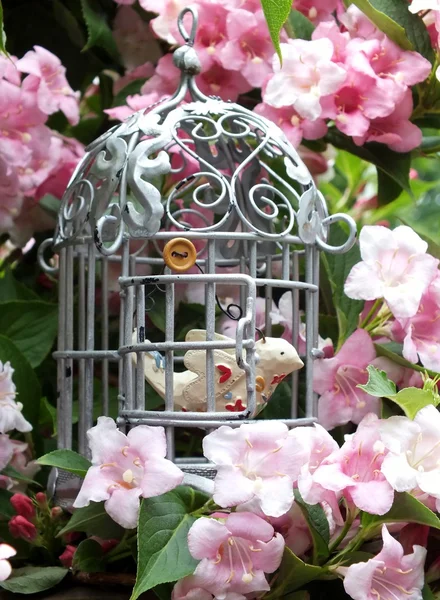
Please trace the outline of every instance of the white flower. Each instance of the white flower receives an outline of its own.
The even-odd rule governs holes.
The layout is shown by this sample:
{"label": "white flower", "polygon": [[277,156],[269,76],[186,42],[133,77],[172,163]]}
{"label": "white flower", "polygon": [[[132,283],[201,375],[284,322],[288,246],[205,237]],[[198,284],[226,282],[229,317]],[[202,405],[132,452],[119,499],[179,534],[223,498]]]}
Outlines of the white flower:
{"label": "white flower", "polygon": [[16,429],[22,432],[27,432],[32,430],[32,426],[23,416],[22,412],[23,405],[19,402],[15,402],[16,391],[16,387],[12,380],[14,370],[8,361],[3,365],[0,360],[0,433],[5,433],[11,430]]}

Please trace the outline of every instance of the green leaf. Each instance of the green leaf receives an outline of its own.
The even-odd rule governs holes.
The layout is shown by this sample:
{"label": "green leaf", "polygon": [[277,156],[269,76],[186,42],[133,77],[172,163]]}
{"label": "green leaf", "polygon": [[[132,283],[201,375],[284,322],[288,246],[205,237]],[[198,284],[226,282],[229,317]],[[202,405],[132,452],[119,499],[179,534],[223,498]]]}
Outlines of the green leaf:
{"label": "green leaf", "polygon": [[9,465],[1,471],[1,474],[11,478],[12,479],[23,482],[29,485],[36,485],[42,487],[39,483],[25,476]]}
{"label": "green leaf", "polygon": [[86,41],[83,31],[77,20],[71,10],[66,6],[65,6],[61,0],[52,0],[54,16],[57,22],[66,32],[68,37],[73,44],[79,48],[81,48],[85,45]]}
{"label": "green leaf", "polygon": [[367,369],[369,376],[367,384],[363,385],[359,384],[357,387],[361,388],[369,394],[376,397],[384,397],[390,399],[402,408],[408,418],[413,419],[422,408],[431,404],[436,406],[439,402],[432,392],[426,389],[422,389],[413,387],[405,388],[397,393],[395,383],[390,381],[384,371],[381,371],[372,365],[368,365]]}
{"label": "green leaf", "polygon": [[41,457],[37,460],[38,464],[46,466],[56,467],[83,477],[86,475],[87,471],[91,466],[91,462],[81,455],[71,450],[65,449],[60,449],[49,453]]}
{"label": "green leaf", "polygon": [[[322,254],[322,258],[332,290],[333,301],[336,311],[339,329],[339,333],[338,348],[351,334],[356,328],[358,323],[358,319],[363,307],[363,301],[353,300],[347,297],[344,292],[344,283],[352,267],[361,260],[360,255],[359,247],[356,243],[351,250],[344,254]],[[341,226],[336,225],[331,228],[330,237],[330,244],[336,246],[341,244],[347,239],[347,235]]]}
{"label": "green leaf", "polygon": [[15,279],[11,269],[7,268],[0,273],[0,303],[16,300],[33,300],[38,299],[38,296],[31,290]]}
{"label": "green leaf", "polygon": [[436,153],[440,151],[440,136],[424,136],[420,147],[421,151],[426,154]]}
{"label": "green leaf", "polygon": [[411,162],[411,157],[410,153],[399,153],[391,151],[389,148],[377,143],[368,143],[361,146],[357,146],[352,139],[346,136],[334,128],[330,128],[326,135],[326,140],[338,148],[349,152],[376,166],[394,180],[400,187],[411,195],[412,194],[409,182],[409,173]]}
{"label": "green leaf", "polygon": [[47,398],[43,397],[40,403],[40,407],[39,422],[40,426],[49,426],[51,434],[54,436],[57,434],[57,408],[50,404]]}
{"label": "green leaf", "polygon": [[294,490],[295,500],[300,508],[309,527],[312,536],[314,549],[314,563],[319,562],[329,556],[329,549],[328,547],[330,536],[328,520],[322,507],[318,504],[314,505],[310,505],[304,502],[298,490]]}
{"label": "green leaf", "polygon": [[50,351],[56,335],[58,325],[57,318],[57,305],[40,301],[29,301],[15,300],[17,301],[4,302],[0,304],[0,331],[12,340],[33,367],[38,366],[44,359]]}
{"label": "green leaf", "polygon": [[434,55],[427,30],[422,20],[418,15],[413,14],[408,11],[408,3],[404,0],[352,0],[351,3],[355,4],[372,22],[392,40],[405,50],[416,50],[433,63]]}
{"label": "green leaf", "polygon": [[5,517],[9,520],[11,518],[16,514],[10,502],[10,500],[12,493],[5,489],[0,489],[0,516]]}
{"label": "green leaf", "polygon": [[0,53],[5,54],[3,55],[9,56],[9,55],[6,49],[6,34],[4,28],[4,22],[3,9],[1,1],[0,2]]}
{"label": "green leaf", "polygon": [[399,183],[398,183],[386,173],[377,167],[378,198],[378,202],[379,206],[385,205],[395,200],[400,196],[403,191],[403,189]]}
{"label": "green leaf", "polygon": [[90,573],[105,571],[105,561],[103,555],[102,546],[97,541],[90,539],[86,539],[81,542],[75,551],[72,565],[74,570]]}
{"label": "green leaf", "polygon": [[83,49],[84,52],[95,46],[105,49],[110,56],[118,62],[119,60],[119,55],[115,41],[113,37],[112,32],[107,22],[105,13],[97,0],[81,0],[81,4],[84,20],[86,24],[88,35],[88,39],[86,44]]}
{"label": "green leaf", "polygon": [[114,522],[104,509],[104,503],[91,502],[89,506],[82,508],[76,509],[67,525],[59,532],[58,537],[70,532],[84,532],[89,536],[97,536],[106,539],[119,539],[122,537],[124,530],[121,526]]}
{"label": "green leaf", "polygon": [[22,567],[24,568],[14,569],[10,578],[5,581],[0,582],[0,586],[4,589],[14,593],[25,594],[32,594],[44,591],[53,587],[62,581],[69,570],[61,567]]}
{"label": "green leaf", "polygon": [[314,30],[314,26],[312,22],[304,15],[296,9],[292,9],[289,14],[288,19],[286,23],[286,30],[288,31],[289,37],[293,37],[298,39],[311,40],[312,34]]}
{"label": "green leaf", "polygon": [[436,598],[433,593],[430,587],[426,582],[422,590],[422,599],[425,600],[436,600]]}
{"label": "green leaf", "polygon": [[282,61],[279,38],[280,32],[286,21],[290,13],[292,5],[292,0],[261,0],[263,10],[267,23],[270,35],[276,51],[281,61]]}
{"label": "green leaf", "polygon": [[318,566],[309,565],[296,556],[288,547],[285,547],[283,556],[277,577],[275,585],[273,585],[271,590],[265,597],[266,600],[273,600],[284,597],[288,594],[300,588],[310,582],[318,578],[324,573],[324,569]]}
{"label": "green leaf", "polygon": [[34,429],[38,427],[39,406],[41,395],[41,390],[39,382],[34,371],[27,360],[12,341],[6,337],[0,334],[0,361],[4,363],[10,361],[12,367],[14,368],[13,381],[16,386],[17,400],[23,404],[23,416],[33,425]]}
{"label": "green leaf", "polygon": [[160,584],[175,581],[193,573],[198,562],[189,553],[187,542],[188,532],[195,519],[190,513],[199,508],[205,503],[207,497],[188,487],[180,486],[175,489],[158,497],[142,500],[138,528],[138,566],[136,583],[130,600],[135,600],[144,592]]}
{"label": "green leaf", "polygon": [[440,529],[440,520],[434,513],[418,500],[407,492],[399,493],[396,492],[393,504],[389,512],[383,515],[373,515],[363,512],[361,519],[361,525],[365,530],[370,530],[385,523],[398,522],[410,522],[428,526],[436,529]]}
{"label": "green leaf", "polygon": [[384,397],[395,396],[397,392],[396,386],[394,382],[390,380],[385,372],[376,368],[374,365],[367,366],[368,378],[367,384],[360,384],[356,386],[360,388],[369,394],[376,397]]}

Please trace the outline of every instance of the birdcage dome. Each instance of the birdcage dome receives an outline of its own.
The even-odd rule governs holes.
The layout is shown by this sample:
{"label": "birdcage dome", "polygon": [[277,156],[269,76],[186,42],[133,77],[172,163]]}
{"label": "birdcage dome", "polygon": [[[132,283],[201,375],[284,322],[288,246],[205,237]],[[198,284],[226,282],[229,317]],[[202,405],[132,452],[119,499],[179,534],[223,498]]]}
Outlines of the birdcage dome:
{"label": "birdcage dome", "polygon": [[[276,241],[295,234],[303,244],[315,243],[322,248],[327,249],[328,216],[325,200],[317,190],[311,175],[295,149],[278,126],[269,120],[235,103],[202,94],[195,84],[194,75],[200,72],[200,64],[192,45],[197,18],[191,9],[187,9],[193,19],[192,33],[188,35],[183,24],[183,15],[179,20],[179,29],[188,44],[175,52],[174,62],[182,71],[181,83],[174,96],[132,115],[124,122],[114,127],[88,146],[86,154],[74,174],[62,201],[54,243],[56,248],[92,238],[100,254],[111,255],[119,249],[124,236],[133,239],[149,239],[162,228],[202,234],[230,231],[258,235],[261,251],[266,252]],[[244,249],[239,239],[219,246],[218,251],[225,258],[237,257]]]}

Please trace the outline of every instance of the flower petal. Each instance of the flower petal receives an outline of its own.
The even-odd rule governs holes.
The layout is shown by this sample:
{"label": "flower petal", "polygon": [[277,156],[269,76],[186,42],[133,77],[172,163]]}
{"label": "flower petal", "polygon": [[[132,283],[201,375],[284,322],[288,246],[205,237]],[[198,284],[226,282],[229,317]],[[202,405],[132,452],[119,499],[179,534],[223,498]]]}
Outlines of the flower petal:
{"label": "flower petal", "polygon": [[92,455],[92,464],[97,465],[112,462],[121,456],[121,449],[125,446],[129,445],[126,437],[122,432],[118,430],[115,421],[108,417],[98,417],[97,425],[89,430],[87,434],[89,445]]}
{"label": "flower petal", "polygon": [[127,436],[131,446],[135,447],[143,461],[153,457],[159,457],[164,458],[166,455],[166,442],[165,431],[163,427],[139,425],[130,430]]}
{"label": "flower petal", "polygon": [[115,483],[114,480],[109,473],[106,473],[106,469],[101,469],[97,466],[93,466],[89,468],[78,495],[73,505],[74,508],[79,508],[88,506],[90,502],[100,502],[106,500],[110,497],[109,487]]}
{"label": "flower petal", "polygon": [[250,512],[235,512],[237,513],[232,513],[227,517],[226,526],[233,536],[241,537],[250,540],[257,539],[266,542],[272,539],[274,535],[274,529],[272,525],[260,517]]}
{"label": "flower petal", "polygon": [[133,488],[129,490],[121,489],[113,491],[112,495],[105,503],[105,510],[114,521],[126,529],[133,529],[137,527],[138,515],[139,515],[140,503],[139,497],[141,492],[140,488]]}
{"label": "flower petal", "polygon": [[240,469],[233,467],[219,467],[217,473],[214,484],[215,484],[213,499],[219,506],[226,507],[233,506],[249,501],[254,495],[254,482],[244,476]]}
{"label": "flower petal", "polygon": [[256,495],[259,499],[261,504],[261,508],[265,515],[273,517],[279,517],[285,514],[291,507],[294,499],[293,492],[293,486],[292,479],[287,476],[280,477],[266,478],[261,482],[259,491],[256,490]]}
{"label": "flower petal", "polygon": [[160,495],[173,489],[182,482],[184,475],[182,471],[172,462],[166,459],[157,457],[153,457],[145,463],[144,472],[140,486],[143,498],[149,498]]}
{"label": "flower petal", "polygon": [[195,559],[202,559],[207,558],[212,560],[216,560],[221,544],[227,540],[230,534],[226,525],[214,519],[206,517],[201,517],[194,522],[188,533],[188,547],[191,554]]}
{"label": "flower petal", "polygon": [[362,510],[371,514],[382,515],[388,512],[392,505],[394,498],[394,491],[390,484],[386,481],[370,481],[360,483],[349,489],[349,493],[355,505]]}

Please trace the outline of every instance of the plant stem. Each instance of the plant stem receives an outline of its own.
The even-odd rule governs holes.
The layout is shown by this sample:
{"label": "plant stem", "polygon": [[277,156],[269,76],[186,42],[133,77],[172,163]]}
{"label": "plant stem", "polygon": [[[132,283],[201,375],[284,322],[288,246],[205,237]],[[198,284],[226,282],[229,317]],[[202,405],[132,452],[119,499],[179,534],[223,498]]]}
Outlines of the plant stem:
{"label": "plant stem", "polygon": [[370,320],[374,315],[378,309],[382,301],[382,299],[377,299],[373,305],[369,312],[365,318],[361,323],[359,327],[361,328],[361,329],[366,327],[366,326]]}
{"label": "plant stem", "polygon": [[330,553],[331,553],[336,550],[342,541],[343,541],[351,527],[355,517],[355,516],[354,512],[353,514],[348,514],[346,521],[343,528],[338,536],[334,541],[329,547],[329,549]]}

